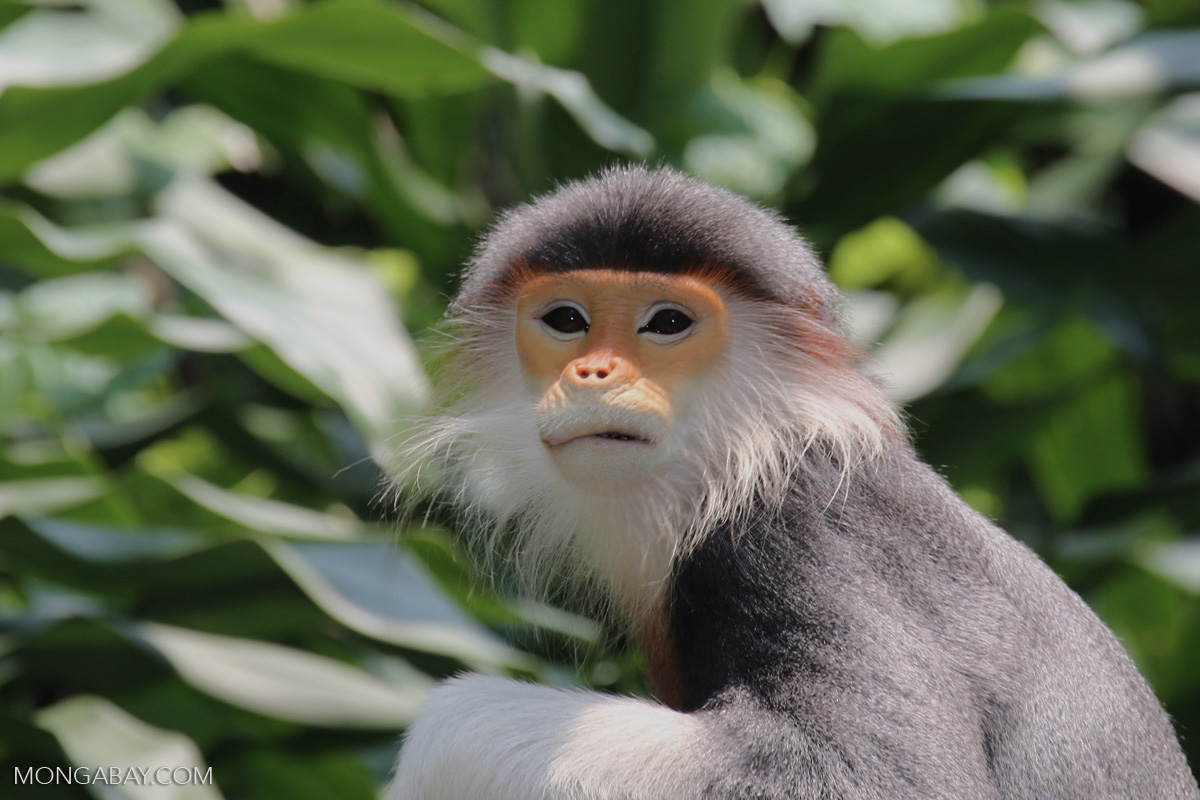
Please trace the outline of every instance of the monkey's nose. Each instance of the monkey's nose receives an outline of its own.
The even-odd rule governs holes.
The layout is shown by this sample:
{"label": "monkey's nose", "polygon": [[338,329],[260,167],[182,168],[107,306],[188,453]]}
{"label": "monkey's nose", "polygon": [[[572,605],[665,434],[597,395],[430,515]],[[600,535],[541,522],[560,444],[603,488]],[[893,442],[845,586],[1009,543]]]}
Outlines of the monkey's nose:
{"label": "monkey's nose", "polygon": [[569,368],[568,372],[576,381],[588,384],[602,383],[613,377],[619,372],[621,364],[619,359],[615,357],[600,357],[576,360]]}

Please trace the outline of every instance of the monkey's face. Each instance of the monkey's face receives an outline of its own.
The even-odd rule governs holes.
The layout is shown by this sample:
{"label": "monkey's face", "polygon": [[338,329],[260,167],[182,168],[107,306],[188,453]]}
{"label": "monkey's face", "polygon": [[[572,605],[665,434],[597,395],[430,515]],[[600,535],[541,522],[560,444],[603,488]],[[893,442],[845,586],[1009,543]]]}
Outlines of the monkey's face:
{"label": "monkey's face", "polygon": [[558,275],[543,274],[531,279],[517,294],[517,350],[529,387],[537,399],[537,432],[565,479],[593,490],[618,489],[645,480],[666,466],[674,421],[726,353],[728,340],[728,317],[725,302],[709,283],[693,277],[608,270],[581,270]]}

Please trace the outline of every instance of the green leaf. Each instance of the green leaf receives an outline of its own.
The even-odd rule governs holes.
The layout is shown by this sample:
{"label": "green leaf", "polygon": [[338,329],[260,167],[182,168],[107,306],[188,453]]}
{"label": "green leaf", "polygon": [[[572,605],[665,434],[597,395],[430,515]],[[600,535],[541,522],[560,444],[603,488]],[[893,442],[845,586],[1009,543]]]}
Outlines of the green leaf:
{"label": "green leaf", "polygon": [[895,279],[907,285],[919,284],[937,271],[937,255],[912,228],[894,217],[884,217],[859,230],[842,237],[830,257],[829,264],[830,277],[841,287],[847,289],[870,288]]}
{"label": "green leaf", "polygon": [[344,541],[362,538],[365,534],[365,526],[355,520],[261,497],[247,495],[222,488],[195,476],[176,470],[162,469],[160,477],[198,505],[251,530],[290,538]]}
{"label": "green leaf", "polygon": [[662,117],[664,112],[676,107],[688,98],[693,91],[707,84],[719,66],[726,62],[733,45],[736,17],[740,5],[738,0],[661,0],[652,6],[654,17],[654,39],[650,50],[649,99],[653,105],[649,110],[652,116]]}
{"label": "green leaf", "polygon": [[504,644],[450,601],[416,561],[387,543],[334,544],[269,542],[263,544],[280,565],[323,610],[348,627],[374,639],[405,647],[453,657],[477,669],[492,671],[499,669],[533,670],[537,663],[529,656]]}
{"label": "green leaf", "polygon": [[55,225],[26,206],[10,202],[0,202],[0,262],[16,265],[35,275],[46,277],[103,269],[112,265],[124,254],[128,252],[126,238],[107,229],[69,229]]}
{"label": "green leaf", "polygon": [[940,78],[1001,71],[1040,28],[1026,13],[998,9],[978,24],[924,40],[907,40],[873,51],[847,31],[835,31],[825,51],[809,94],[816,105],[817,149],[809,165],[808,180],[793,181],[795,199],[788,210],[819,243],[828,243],[884,214],[901,211],[990,145],[1006,137],[1009,128],[1031,117],[1032,110],[1013,103],[937,101],[929,95],[929,87]]}
{"label": "green leaf", "polygon": [[497,35],[496,7],[488,0],[421,0],[420,5],[425,6],[472,35],[485,41],[494,42]]}
{"label": "green leaf", "polygon": [[1127,570],[1100,588],[1093,600],[1099,614],[1111,627],[1165,702],[1195,698],[1195,678],[1194,643],[1200,639],[1200,598],[1187,594],[1159,576],[1137,570]]}
{"label": "green leaf", "polygon": [[1129,143],[1128,154],[1131,162],[1169,186],[1195,200],[1200,202],[1200,95],[1190,95],[1175,100],[1157,114],[1140,129]]}
{"label": "green leaf", "polygon": [[[936,103],[919,100],[896,100],[848,95],[831,101],[829,114],[817,117],[817,149],[809,165],[809,176],[817,181],[793,181],[798,199],[787,208],[789,215],[802,222],[804,233],[824,245],[882,215],[902,213],[967,161],[979,155],[990,145],[1006,138],[1012,128],[1034,116],[1029,109],[1010,104],[992,103]],[[955,131],[948,139],[945,131]]]}
{"label": "green leaf", "polygon": [[411,722],[429,686],[397,686],[345,663],[291,648],[256,641],[213,635],[165,625],[142,625],[139,632],[166,657],[185,680],[210,695],[257,713],[303,724],[337,728],[373,728],[398,730]]}
{"label": "green leaf", "polygon": [[242,45],[257,58],[290,68],[342,81],[357,86],[399,96],[416,96],[467,91],[487,85],[491,79],[475,58],[448,42],[454,30],[441,30],[400,6],[364,0],[326,0],[262,26]]}
{"label": "green leaf", "polygon": [[6,0],[0,3],[0,30],[19,20],[33,8],[34,6],[19,2],[13,2],[13,0]]}
{"label": "green leaf", "polygon": [[18,297],[18,310],[21,317],[22,332],[33,338],[48,341],[67,339],[89,330],[120,313],[139,316],[149,313],[150,301],[144,288],[126,275],[111,273],[94,273],[42,281],[32,285]]}
{"label": "green leaf", "polygon": [[[228,114],[259,132],[281,151],[297,171],[311,171],[336,190],[362,205],[393,238],[420,252],[422,259],[439,263],[458,257],[466,231],[458,229],[460,210],[454,194],[436,186],[430,193],[431,180],[411,180],[421,173],[404,154],[408,143],[374,114],[369,100],[361,91],[327,78],[301,73],[252,59],[247,55],[236,55],[207,62],[184,82],[184,88],[199,99],[214,104]],[[457,131],[456,135],[466,140],[471,131]]]}
{"label": "green leaf", "polygon": [[943,259],[960,268],[967,277],[996,284],[1007,296],[1029,305],[1057,307],[1081,297],[1089,285],[1102,284],[1122,272],[1121,265],[1128,261],[1121,242],[1113,238],[1112,231],[1093,222],[1076,219],[1050,220],[1027,217],[1012,217],[969,211],[944,211],[918,215],[913,221],[914,228],[936,249]]}
{"label": "green leaf", "polygon": [[57,584],[103,594],[112,602],[127,603],[133,596],[185,596],[194,591],[209,595],[256,583],[261,586],[280,576],[279,570],[257,544],[243,539],[216,543],[195,531],[143,528],[135,532],[102,525],[74,523],[55,519],[20,519],[12,517],[0,520],[0,553],[22,564],[23,575],[45,577]]}
{"label": "green leaf", "polygon": [[1152,572],[1195,595],[1200,596],[1200,538],[1194,537],[1183,541],[1164,543],[1152,548],[1141,557],[1140,563]]}
{"label": "green leaf", "polygon": [[145,320],[121,311],[90,329],[59,338],[56,343],[88,355],[103,356],[121,363],[130,363],[142,361],[157,353],[164,351],[163,343],[148,330]]}
{"label": "green leaf", "polygon": [[1119,355],[1113,343],[1090,318],[1076,314],[1057,321],[1055,325],[1038,331],[1025,349],[1012,353],[1006,361],[992,370],[985,384],[989,396],[1006,402],[1065,397],[1085,386],[1091,381],[1114,371],[1119,363]]}
{"label": "green leaf", "polygon": [[889,396],[901,402],[909,402],[937,389],[949,378],[998,312],[1003,299],[994,286],[980,284],[964,292],[932,294],[917,298],[901,311],[893,329],[872,354],[873,370],[882,377]]}
{"label": "green leaf", "polygon": [[947,82],[937,90],[938,96],[953,99],[1017,100],[1031,102],[1109,103],[1136,98],[1191,91],[1200,88],[1200,30],[1148,31],[1128,43],[1089,60],[1069,66],[1059,74],[1043,78],[1024,77],[1018,73]]}
{"label": "green leaf", "polygon": [[543,92],[555,98],[595,142],[608,149],[634,156],[644,157],[654,150],[654,141],[649,133],[616,113],[600,99],[587,79],[581,73],[547,66],[488,47],[481,55],[482,61],[493,74],[527,91]]}
{"label": "green leaf", "polygon": [[[1013,465],[1020,462],[1026,442],[1037,433],[1053,406],[1052,401],[997,402],[978,390],[960,390],[951,389],[921,398],[909,409],[913,420],[919,420],[919,442],[921,454],[931,463],[939,465],[959,491],[972,490],[976,500],[1006,488]],[[1006,498],[994,500],[989,511],[993,516],[1000,517]]]}
{"label": "green leaf", "polygon": [[[75,694],[84,693],[103,696],[152,726],[182,733],[209,751],[228,741],[276,743],[299,732],[296,725],[231,706],[192,687],[176,674],[169,663],[130,626],[121,622],[112,625],[74,614],[62,620],[63,600],[56,601],[58,613],[49,620],[32,620],[26,624],[31,633],[22,643],[19,651],[36,686],[70,685]],[[260,609],[248,603],[242,613],[255,613]]]}
{"label": "green leaf", "polygon": [[61,552],[75,559],[92,562],[99,565],[174,559],[196,552],[211,545],[202,538],[180,531],[142,531],[136,533],[103,528],[99,526],[81,525],[52,519],[24,520],[22,525]]}
{"label": "green leaf", "polygon": [[173,50],[171,45],[140,67],[110,80],[88,85],[50,88],[10,87],[0,96],[0,182],[15,180],[32,164],[73,144],[100,127],[123,107],[138,103],[152,90],[177,78],[200,55],[182,47]]}
{"label": "green leaf", "polygon": [[87,83],[119,74],[138,64],[170,38],[180,23],[181,14],[170,0],[83,0],[76,2],[61,0],[32,0],[27,3],[0,0],[0,17],[10,20],[14,9],[33,9],[19,24],[4,32],[0,44],[0,88],[13,85],[40,86]]}
{"label": "green leaf", "polygon": [[17,297],[18,322],[9,329],[13,335],[28,341],[55,342],[86,354],[105,357],[111,360],[129,362],[141,360],[163,349],[162,342],[147,329],[146,318],[152,314],[147,289],[143,284],[127,275],[112,273],[88,273],[35,283]]}
{"label": "green leaf", "polygon": [[898,0],[886,3],[878,3],[873,0],[763,0],[762,4],[769,20],[781,36],[796,44],[807,38],[815,25],[829,26],[846,25],[874,43],[884,43],[903,38],[943,31],[957,26],[965,15],[966,5],[956,0]]}
{"label": "green leaf", "polygon": [[175,314],[157,314],[149,321],[148,330],[161,341],[179,349],[199,352],[222,353],[242,351],[252,346],[252,341],[233,326],[219,319],[186,316]]}
{"label": "green leaf", "polygon": [[894,95],[926,89],[932,82],[992,74],[1006,69],[1023,44],[1043,28],[1030,14],[1011,7],[1001,7],[993,10],[982,20],[955,30],[933,36],[909,39],[881,47],[871,47],[850,30],[832,31],[823,44],[819,63],[809,89],[816,103],[823,106],[838,93]]}
{"label": "green leaf", "polygon": [[77,477],[65,478],[37,478],[22,480],[0,481],[0,518],[11,515],[20,515],[53,513],[99,497],[104,491],[103,483],[93,478]]}
{"label": "green leaf", "polygon": [[981,102],[947,102],[933,99],[928,91],[935,81],[952,77],[994,73],[1007,67],[1022,46],[1042,28],[1027,13],[1000,7],[979,22],[939,36],[901,41],[879,49],[871,49],[849,30],[835,31],[828,39],[808,93],[816,106],[817,149],[810,163],[810,180],[795,182],[796,202],[788,210],[819,243],[827,243],[885,213],[895,213],[927,192],[967,160],[979,154],[990,143],[1003,138],[1010,127],[1032,115],[1031,110],[1012,104]]}
{"label": "green leaf", "polygon": [[510,6],[510,24],[512,31],[512,49],[517,52],[530,51],[536,53],[540,60],[549,63],[562,63],[577,51],[584,34],[585,11],[581,0],[515,0]]}
{"label": "green leaf", "polygon": [[395,431],[397,418],[413,412],[426,395],[426,382],[410,340],[400,324],[386,289],[361,265],[316,247],[212,184],[179,181],[160,196],[159,206],[168,223],[143,230],[138,237],[146,253],[176,279],[193,290],[244,332],[268,345],[282,360],[342,406],[371,441],[379,442]]}
{"label": "green leaf", "polygon": [[1134,2],[1121,1],[1117,2],[1095,2],[1073,3],[1065,2],[1039,3],[1032,6],[1032,10],[1062,44],[1074,54],[1086,55],[1101,52],[1137,34],[1147,22],[1153,24],[1153,12]]}
{"label": "green leaf", "polygon": [[1139,411],[1136,387],[1132,378],[1117,376],[1088,387],[1069,400],[1060,404],[1044,422],[1044,426],[1030,442],[1028,459],[1042,495],[1058,519],[1074,519],[1091,498],[1102,492],[1133,487],[1145,480],[1147,474],[1146,459],[1139,429]]}
{"label": "green leaf", "polygon": [[785,83],[765,78],[754,81],[743,81],[731,71],[720,70],[713,76],[710,86],[693,97],[690,118],[703,133],[691,137],[683,151],[683,162],[686,168],[699,177],[753,197],[771,197],[778,194],[796,168],[809,158],[815,145],[815,136],[811,125],[802,113],[798,97]]}

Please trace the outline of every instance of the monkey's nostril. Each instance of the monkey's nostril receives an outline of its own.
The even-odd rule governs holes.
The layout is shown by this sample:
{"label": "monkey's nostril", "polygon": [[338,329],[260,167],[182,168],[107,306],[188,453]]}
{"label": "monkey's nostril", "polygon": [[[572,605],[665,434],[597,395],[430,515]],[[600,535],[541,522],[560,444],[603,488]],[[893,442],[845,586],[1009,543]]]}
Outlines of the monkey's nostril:
{"label": "monkey's nostril", "polygon": [[599,362],[595,360],[582,361],[582,363],[576,363],[571,366],[569,374],[573,375],[575,381],[604,381],[616,374],[619,366],[618,362]]}

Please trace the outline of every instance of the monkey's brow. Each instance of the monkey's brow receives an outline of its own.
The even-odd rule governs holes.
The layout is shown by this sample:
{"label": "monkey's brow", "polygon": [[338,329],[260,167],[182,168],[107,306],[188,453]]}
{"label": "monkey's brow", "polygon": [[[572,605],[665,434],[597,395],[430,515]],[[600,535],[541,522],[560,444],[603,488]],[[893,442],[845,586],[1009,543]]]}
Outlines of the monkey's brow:
{"label": "monkey's brow", "polygon": [[651,288],[665,291],[672,287],[670,284],[664,281],[650,277],[642,277],[635,280],[628,284],[629,288],[637,289],[644,288]]}

